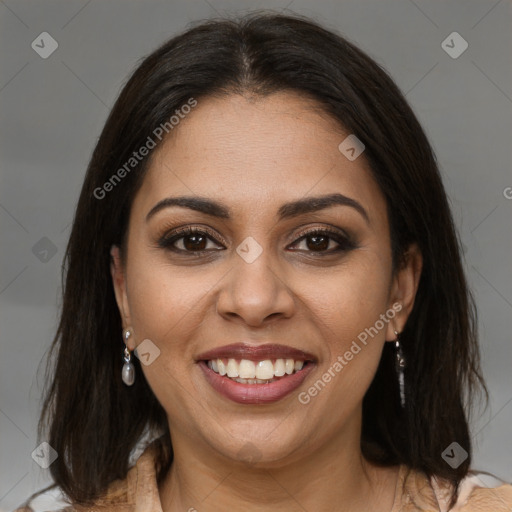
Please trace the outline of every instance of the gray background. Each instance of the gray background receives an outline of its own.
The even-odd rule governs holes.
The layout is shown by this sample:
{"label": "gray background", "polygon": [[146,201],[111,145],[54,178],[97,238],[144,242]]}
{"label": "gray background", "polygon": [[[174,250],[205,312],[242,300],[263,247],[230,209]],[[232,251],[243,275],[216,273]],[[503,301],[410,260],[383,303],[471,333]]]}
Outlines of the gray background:
{"label": "gray background", "polygon": [[[512,450],[510,438],[512,414],[511,330],[512,324],[511,226],[512,198],[511,154],[512,96],[512,5],[510,1],[332,0],[307,0],[253,2],[201,0],[185,2],[88,0],[34,1],[0,0],[1,44],[0,56],[1,148],[0,203],[1,255],[0,288],[0,510],[12,509],[48,481],[49,471],[40,469],[30,456],[37,444],[35,431],[39,410],[43,367],[37,368],[56,330],[60,290],[60,267],[72,217],[88,160],[108,113],[129,73],[140,59],[193,20],[262,7],[304,14],[347,36],[390,72],[417,114],[436,152],[465,249],[467,272],[479,309],[484,372],[491,391],[490,408],[474,420],[475,468],[489,471],[512,482]],[[48,59],[42,59],[30,45],[43,31],[49,32],[60,46]],[[440,45],[455,30],[469,43],[468,49],[454,60]]]}

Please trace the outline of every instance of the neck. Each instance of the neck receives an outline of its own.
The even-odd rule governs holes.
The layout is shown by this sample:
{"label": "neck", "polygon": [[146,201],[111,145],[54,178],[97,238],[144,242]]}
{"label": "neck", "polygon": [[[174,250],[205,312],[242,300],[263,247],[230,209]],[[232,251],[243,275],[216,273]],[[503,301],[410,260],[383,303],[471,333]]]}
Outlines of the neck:
{"label": "neck", "polygon": [[279,461],[266,464],[260,461],[257,465],[230,460],[221,456],[210,448],[201,446],[201,442],[171,430],[171,436],[175,447],[173,463],[159,489],[163,512],[191,511],[210,512],[221,510],[243,510],[247,512],[266,510],[289,512],[312,510],[319,512],[332,512],[334,504],[338,512],[356,512],[372,510],[387,512],[392,509],[398,471],[398,467],[380,468],[371,464],[363,458],[360,449],[360,420],[353,425],[348,425],[328,443],[308,448],[306,443],[299,451],[299,455]]}

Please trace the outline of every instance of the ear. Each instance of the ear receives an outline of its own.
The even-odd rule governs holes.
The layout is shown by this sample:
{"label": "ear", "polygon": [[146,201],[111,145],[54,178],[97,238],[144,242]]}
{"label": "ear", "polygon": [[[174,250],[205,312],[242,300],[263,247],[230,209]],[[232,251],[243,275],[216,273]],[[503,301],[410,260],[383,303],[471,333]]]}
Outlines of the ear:
{"label": "ear", "polygon": [[421,275],[423,264],[423,260],[421,252],[415,243],[409,246],[404,256],[402,264],[394,276],[391,289],[389,308],[396,312],[394,319],[387,324],[386,337],[386,341],[396,341],[396,335],[393,331],[402,332],[413,306]]}
{"label": "ear", "polygon": [[[128,328],[131,324],[131,319],[126,288],[126,284],[125,271],[118,246],[113,245],[110,252],[111,256],[111,263],[110,268],[116,300],[122,320],[123,329]],[[133,336],[129,338],[127,344],[129,349],[134,350],[134,345]]]}

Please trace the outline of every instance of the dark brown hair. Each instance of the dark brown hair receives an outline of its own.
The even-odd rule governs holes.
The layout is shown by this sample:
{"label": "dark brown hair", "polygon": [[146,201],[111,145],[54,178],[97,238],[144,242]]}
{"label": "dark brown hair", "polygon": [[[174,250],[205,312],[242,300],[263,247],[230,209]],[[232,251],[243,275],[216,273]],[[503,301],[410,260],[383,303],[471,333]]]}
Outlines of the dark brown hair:
{"label": "dark brown hair", "polygon": [[[433,151],[420,124],[397,86],[377,63],[346,39],[305,18],[263,12],[236,19],[208,20],[173,38],[144,59],[124,87],[109,116],[90,161],[76,211],[63,268],[63,301],[61,318],[51,352],[48,385],[39,427],[40,438],[49,426],[47,440],[60,456],[50,467],[55,482],[76,503],[92,503],[114,479],[126,477],[129,454],[146,427],[163,429],[168,434],[166,415],[150,389],[136,360],[139,378],[131,389],[121,382],[123,341],[121,321],[109,272],[111,245],[123,246],[131,205],[152,156],[144,158],[100,199],[97,193],[168,118],[189,101],[221,94],[254,94],[264,96],[279,91],[293,91],[310,97],[347,132],[355,134],[365,145],[364,155],[388,204],[394,272],[400,265],[410,243],[417,243],[423,256],[423,269],[414,307],[401,336],[407,367],[405,373],[407,400],[405,410],[401,411],[391,343],[385,344],[379,368],[363,402],[362,452],[367,459],[383,465],[402,464],[448,480],[453,484],[453,505],[460,481],[469,471],[471,456],[454,469],[440,455],[454,440],[472,455],[467,416],[476,390],[488,392],[480,373],[474,302],[468,289],[461,260],[460,244]],[[169,434],[163,446],[160,477],[169,469],[173,457]]]}

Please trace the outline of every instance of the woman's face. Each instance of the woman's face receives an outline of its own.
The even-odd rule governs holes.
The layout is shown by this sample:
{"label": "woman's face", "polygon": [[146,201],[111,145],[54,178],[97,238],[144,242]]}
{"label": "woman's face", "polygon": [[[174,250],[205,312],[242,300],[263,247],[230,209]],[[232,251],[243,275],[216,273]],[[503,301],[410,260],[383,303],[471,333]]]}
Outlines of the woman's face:
{"label": "woman's face", "polygon": [[[361,401],[375,374],[384,343],[395,339],[394,330],[401,331],[412,306],[421,267],[420,257],[412,250],[408,265],[393,277],[389,228],[385,199],[371,176],[364,154],[350,161],[337,147],[348,136],[312,102],[292,93],[276,93],[265,98],[234,96],[203,99],[155,151],[150,167],[132,205],[124,267],[114,247],[113,276],[123,324],[134,331],[129,346],[132,350],[144,340],[143,372],[155,395],[166,411],[173,439],[185,439],[197,449],[232,460],[245,459],[276,464],[305,457],[334,440],[360,435]],[[200,209],[173,204],[168,200],[185,196],[202,199]],[[264,381],[235,382],[236,373]],[[214,354],[206,353],[232,344],[241,344]],[[334,197],[338,201],[325,207],[323,197]],[[265,348],[270,344],[281,346],[258,352],[254,347]],[[184,229],[198,230],[197,234],[178,233]],[[221,375],[223,364],[230,377]]]}

